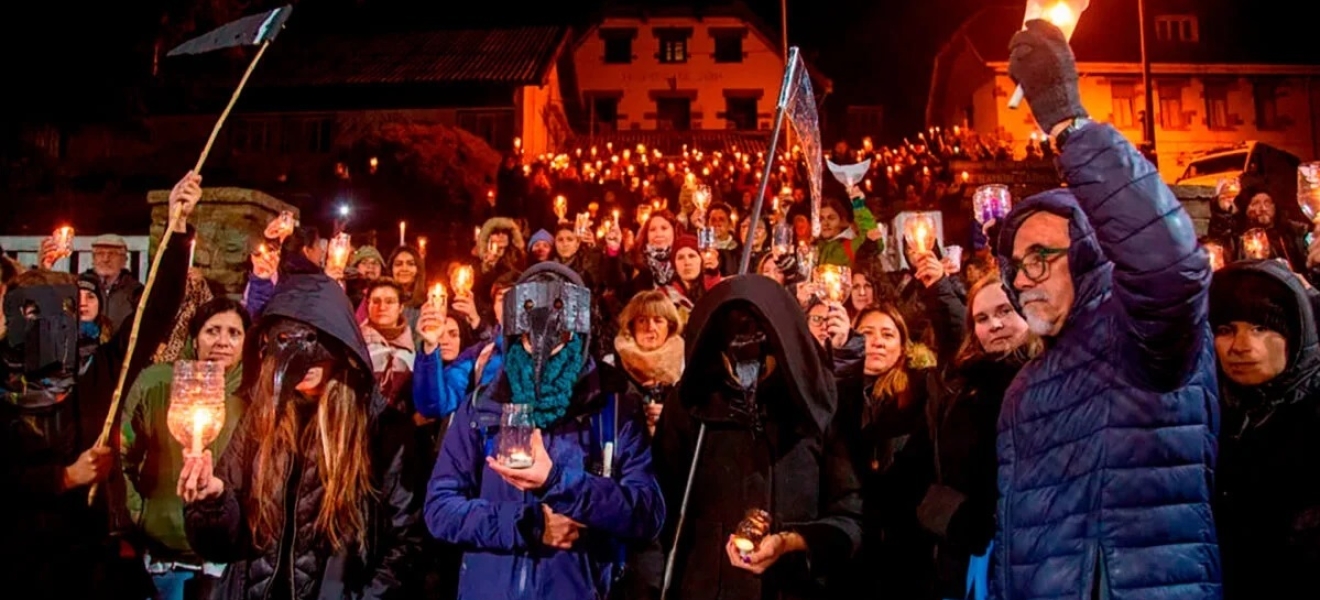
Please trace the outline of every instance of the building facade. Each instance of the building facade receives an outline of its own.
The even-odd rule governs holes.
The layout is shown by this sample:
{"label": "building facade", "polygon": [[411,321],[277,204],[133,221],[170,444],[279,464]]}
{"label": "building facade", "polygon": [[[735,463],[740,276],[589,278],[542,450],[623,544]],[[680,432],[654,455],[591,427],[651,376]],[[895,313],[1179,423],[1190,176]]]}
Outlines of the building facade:
{"label": "building facade", "polygon": [[[1249,142],[1262,142],[1309,160],[1320,154],[1320,66],[1290,62],[1287,57],[1240,54],[1224,32],[1232,31],[1212,9],[1214,4],[1152,2],[1156,10],[1148,9],[1148,53],[1151,63],[1156,146],[1161,174],[1172,183],[1182,174],[1190,161],[1206,153]],[[1018,152],[1024,151],[1022,142],[1045,127],[1035,123],[1025,103],[1016,111],[1006,105],[1016,86],[1007,75],[1008,40],[1021,24],[1021,10],[1014,8],[987,8],[968,20],[945,46],[936,59],[927,106],[928,126],[959,124],[1012,141]],[[1082,101],[1092,117],[1115,125],[1134,143],[1142,143],[1145,101],[1135,7],[1131,2],[1121,1],[1104,6],[1095,3],[1080,19],[1072,44],[1079,72]],[[1134,23],[1129,29],[1117,24]]]}

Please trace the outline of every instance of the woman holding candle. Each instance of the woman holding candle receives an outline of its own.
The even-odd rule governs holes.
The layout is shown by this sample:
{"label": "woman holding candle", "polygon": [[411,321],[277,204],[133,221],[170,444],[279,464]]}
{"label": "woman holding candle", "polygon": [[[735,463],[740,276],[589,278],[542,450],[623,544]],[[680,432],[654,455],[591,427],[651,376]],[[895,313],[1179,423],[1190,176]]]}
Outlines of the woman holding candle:
{"label": "woman holding candle", "polygon": [[[411,246],[400,246],[393,251],[388,259],[389,271],[388,276],[397,284],[402,293],[400,300],[405,319],[410,327],[415,327],[419,316],[419,308],[426,299],[427,294],[425,261],[419,252]],[[366,320],[365,307],[361,306],[358,311],[359,321]]]}
{"label": "woman holding candle", "polygon": [[214,597],[235,600],[256,596],[282,600],[301,600],[325,597],[381,598],[401,594],[411,574],[404,571],[421,543],[416,511],[413,426],[410,418],[389,409],[374,387],[371,356],[341,287],[312,264],[291,263],[259,323],[248,332],[244,352],[244,385],[249,404],[228,445],[215,465],[210,451],[187,456],[178,482],[189,545],[205,560],[228,563]]}
{"label": "woman holding candle", "polygon": [[[182,521],[183,503],[177,492],[177,482],[182,468],[185,449],[170,433],[166,418],[170,408],[174,366],[173,362],[156,364],[144,370],[134,383],[125,401],[126,418],[123,423],[121,452],[128,492],[128,508],[146,543],[149,571],[153,575],[159,600],[184,600],[184,583],[194,579],[195,598],[204,598],[213,577],[219,574],[219,566],[207,566],[192,550],[187,541]],[[250,325],[249,315],[240,303],[227,298],[217,298],[200,306],[187,325],[187,339],[180,360],[216,361],[225,369],[225,422],[212,446],[216,453],[222,452],[243,412],[244,403],[238,394],[242,376],[241,355],[245,333]]]}
{"label": "woman holding candle", "polygon": [[489,306],[490,298],[488,294],[493,282],[508,272],[520,271],[526,267],[526,243],[521,230],[516,222],[509,218],[498,217],[486,220],[477,237],[475,250],[476,256],[474,288],[478,305]]}

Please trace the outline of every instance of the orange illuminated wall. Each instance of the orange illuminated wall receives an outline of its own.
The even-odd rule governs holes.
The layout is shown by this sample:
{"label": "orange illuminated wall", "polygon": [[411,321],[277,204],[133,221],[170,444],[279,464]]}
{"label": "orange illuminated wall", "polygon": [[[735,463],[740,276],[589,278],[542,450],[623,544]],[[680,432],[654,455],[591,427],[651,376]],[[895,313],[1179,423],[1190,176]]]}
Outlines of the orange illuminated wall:
{"label": "orange illuminated wall", "polygon": [[[740,18],[728,16],[701,17],[657,17],[645,18],[607,17],[602,23],[584,34],[574,52],[577,86],[582,96],[584,111],[590,120],[596,98],[605,98],[596,106],[615,104],[616,119],[611,123],[600,123],[596,131],[661,129],[661,118],[686,101],[692,130],[730,129],[729,99],[739,112],[737,121],[745,128],[754,121],[755,129],[769,129],[783,71],[783,60],[778,50],[756,29]],[[739,62],[717,62],[717,37],[739,36],[742,42]],[[607,63],[607,38],[623,36],[632,39],[626,63],[620,62],[620,44],[610,48],[614,63]],[[686,55],[675,54],[674,36],[682,37],[686,32]],[[677,62],[664,62],[665,58],[686,58]],[[750,117],[753,100],[755,119]]]}

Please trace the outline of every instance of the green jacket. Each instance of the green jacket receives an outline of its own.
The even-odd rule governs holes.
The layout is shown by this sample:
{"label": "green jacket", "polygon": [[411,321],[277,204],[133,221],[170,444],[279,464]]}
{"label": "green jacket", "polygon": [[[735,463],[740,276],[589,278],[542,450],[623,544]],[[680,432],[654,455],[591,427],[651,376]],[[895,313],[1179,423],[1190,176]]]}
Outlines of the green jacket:
{"label": "green jacket", "polygon": [[[183,503],[176,490],[182,464],[182,446],[170,435],[166,419],[170,403],[173,363],[160,363],[143,370],[125,398],[125,414],[130,416],[123,421],[121,453],[128,492],[128,508],[154,559],[165,561],[200,562],[187,543],[183,519]],[[230,366],[226,374],[227,395],[224,426],[216,439],[209,447],[216,458],[220,456],[241,416],[245,403],[236,395],[242,379],[242,362]],[[190,359],[194,355],[190,339],[181,359]]]}

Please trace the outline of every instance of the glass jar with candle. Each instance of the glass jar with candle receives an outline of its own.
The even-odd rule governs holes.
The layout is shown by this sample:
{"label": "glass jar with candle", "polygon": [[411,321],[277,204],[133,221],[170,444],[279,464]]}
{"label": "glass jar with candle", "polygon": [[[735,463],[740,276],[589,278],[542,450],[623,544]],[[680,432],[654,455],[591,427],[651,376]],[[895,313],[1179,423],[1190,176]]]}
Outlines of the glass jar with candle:
{"label": "glass jar with candle", "polygon": [[225,401],[226,400],[224,364],[214,361],[179,361],[174,364],[169,407],[167,414],[167,426],[172,436],[191,454],[200,454],[204,448],[216,439],[224,425],[226,416]]}
{"label": "glass jar with candle", "polygon": [[556,215],[559,222],[562,222],[566,220],[567,208],[567,200],[565,196],[561,195],[555,197],[553,207],[554,212]]}
{"label": "glass jar with candle", "polygon": [[936,241],[936,234],[934,222],[931,217],[925,214],[915,214],[904,222],[904,237],[907,245],[911,248],[911,252],[922,254],[933,253]]}
{"label": "glass jar with candle", "polygon": [[451,285],[455,294],[460,297],[470,295],[473,286],[474,276],[472,267],[468,265],[463,265],[456,268],[453,274]]}
{"label": "glass jar with candle", "polygon": [[64,226],[56,229],[52,234],[52,239],[55,251],[58,259],[66,258],[72,255],[73,249],[74,229],[69,226]]}
{"label": "glass jar with candle", "polygon": [[1241,237],[1242,245],[1242,251],[1245,258],[1250,259],[1258,260],[1270,258],[1272,251],[1267,231],[1260,228],[1253,228],[1243,233]]}
{"label": "glass jar with candle", "polygon": [[329,271],[341,272],[346,268],[351,250],[351,241],[349,233],[339,233],[330,240],[328,246],[328,252],[326,260],[326,270]]}
{"label": "glass jar with candle", "polygon": [[577,213],[575,219],[575,232],[581,239],[592,235],[592,230],[591,217],[589,212],[585,212],[581,213]]}
{"label": "glass jar with candle", "polygon": [[1315,222],[1320,221],[1320,161],[1302,163],[1298,168],[1297,185],[1298,201],[1301,208],[1308,218]]}
{"label": "glass jar with candle", "polygon": [[990,184],[978,187],[975,191],[973,196],[974,216],[978,224],[984,225],[992,220],[1002,220],[1010,211],[1012,204],[1012,197],[1008,187],[1001,184]]}
{"label": "glass jar with candle", "polygon": [[1225,250],[1223,246],[1217,242],[1206,242],[1203,246],[1206,250],[1212,271],[1217,271],[1221,269],[1226,265]]}
{"label": "glass jar with candle", "polygon": [[819,284],[818,291],[823,298],[831,302],[841,303],[850,296],[852,275],[849,267],[828,264],[817,267],[813,274],[813,279]]}
{"label": "glass jar with candle", "polygon": [[775,225],[773,229],[772,250],[776,257],[780,257],[786,255],[793,250],[793,231],[791,226],[786,222],[781,221]]}
{"label": "glass jar with candle", "polygon": [[[1240,178],[1235,176],[1218,179],[1216,189],[1216,194],[1220,210],[1226,212],[1232,212],[1234,203],[1236,199],[1242,192]],[[1300,186],[1299,188],[1299,197],[1300,195]]]}
{"label": "glass jar with candle", "polygon": [[430,289],[428,295],[428,302],[432,308],[438,311],[443,315],[447,307],[447,293],[443,283],[435,283]]}
{"label": "glass jar with candle", "polygon": [[496,459],[505,467],[516,469],[530,468],[534,462],[531,443],[531,438],[534,427],[532,418],[533,408],[531,404],[508,403],[503,405],[500,427],[496,443]]}
{"label": "glass jar with candle", "polygon": [[760,544],[765,537],[769,535],[772,522],[771,515],[763,509],[749,509],[746,513],[744,518],[740,521],[734,534],[733,542],[740,555],[745,559],[758,549]]}

